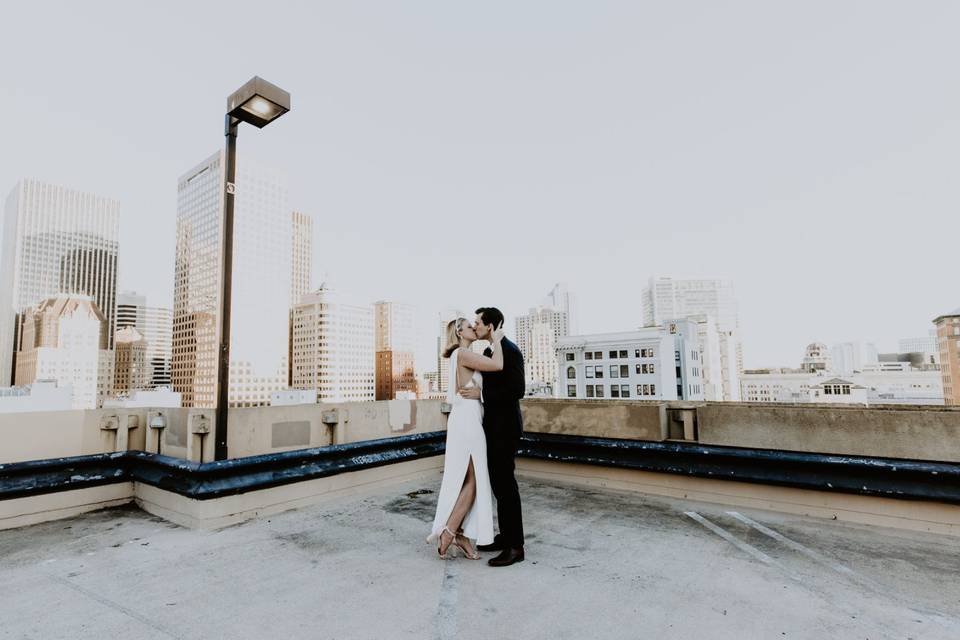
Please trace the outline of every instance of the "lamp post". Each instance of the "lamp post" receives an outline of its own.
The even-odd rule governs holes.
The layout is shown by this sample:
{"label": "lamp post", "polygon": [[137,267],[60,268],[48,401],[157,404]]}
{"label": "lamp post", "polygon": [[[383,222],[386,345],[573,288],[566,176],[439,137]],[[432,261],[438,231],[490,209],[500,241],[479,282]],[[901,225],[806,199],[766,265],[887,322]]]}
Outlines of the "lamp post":
{"label": "lamp post", "polygon": [[225,156],[224,215],[222,247],[222,274],[220,320],[220,343],[218,369],[218,393],[215,424],[215,460],[227,459],[227,422],[229,395],[229,367],[230,321],[232,286],[233,246],[236,152],[236,141],[239,124],[243,122],[262,128],[290,110],[290,93],[256,76],[228,97],[225,124],[226,147]]}

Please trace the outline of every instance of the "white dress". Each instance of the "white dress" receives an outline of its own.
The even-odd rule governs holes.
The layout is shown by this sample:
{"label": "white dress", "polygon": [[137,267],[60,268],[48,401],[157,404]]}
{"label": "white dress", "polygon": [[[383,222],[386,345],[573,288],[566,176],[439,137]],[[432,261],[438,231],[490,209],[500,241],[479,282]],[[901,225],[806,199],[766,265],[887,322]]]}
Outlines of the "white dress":
{"label": "white dress", "polygon": [[[458,349],[451,354],[449,367],[450,377],[447,401],[452,407],[447,422],[446,446],[443,477],[439,494],[436,514],[428,541],[434,542],[442,531],[451,513],[462,488],[469,462],[472,457],[476,480],[476,498],[462,525],[464,535],[480,544],[490,544],[494,541],[492,494],[487,465],[486,441],[482,423],[482,405],[480,401],[464,398],[457,393]],[[466,387],[482,387],[482,377],[479,372],[475,372]]]}

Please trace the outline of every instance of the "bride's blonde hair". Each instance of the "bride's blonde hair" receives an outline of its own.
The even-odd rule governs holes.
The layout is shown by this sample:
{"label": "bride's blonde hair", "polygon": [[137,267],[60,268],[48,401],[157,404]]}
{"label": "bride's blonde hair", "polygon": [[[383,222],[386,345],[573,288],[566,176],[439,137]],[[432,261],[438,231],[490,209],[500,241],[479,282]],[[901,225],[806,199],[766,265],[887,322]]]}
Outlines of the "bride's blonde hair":
{"label": "bride's blonde hair", "polygon": [[447,324],[446,331],[446,345],[443,354],[443,358],[449,358],[453,352],[460,346],[460,331],[463,323],[467,320],[461,317],[451,321]]}

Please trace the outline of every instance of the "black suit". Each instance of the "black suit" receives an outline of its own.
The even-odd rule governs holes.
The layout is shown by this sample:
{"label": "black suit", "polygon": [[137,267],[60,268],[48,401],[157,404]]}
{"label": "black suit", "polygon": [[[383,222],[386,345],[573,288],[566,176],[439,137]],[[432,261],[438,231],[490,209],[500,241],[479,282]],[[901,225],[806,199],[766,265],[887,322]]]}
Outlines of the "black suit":
{"label": "black suit", "polygon": [[[512,342],[504,338],[501,343],[504,360],[504,369],[498,372],[483,372],[483,425],[486,438],[488,467],[492,490],[497,502],[498,521],[500,532],[496,539],[513,548],[523,547],[524,541],[520,496],[514,473],[515,465],[514,461],[522,433],[522,419],[519,402],[525,392],[525,380],[523,356],[518,347]],[[492,351],[489,347],[483,353],[487,356],[492,356]]]}

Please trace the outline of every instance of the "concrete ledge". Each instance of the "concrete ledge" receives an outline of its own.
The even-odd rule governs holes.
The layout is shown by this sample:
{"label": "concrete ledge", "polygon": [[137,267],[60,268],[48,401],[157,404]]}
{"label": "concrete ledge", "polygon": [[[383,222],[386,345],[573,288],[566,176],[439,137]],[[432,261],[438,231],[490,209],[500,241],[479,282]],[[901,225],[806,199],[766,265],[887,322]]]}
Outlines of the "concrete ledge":
{"label": "concrete ledge", "polygon": [[960,506],[942,503],[905,500],[808,490],[715,479],[708,479],[661,473],[583,464],[527,459],[517,459],[517,469],[520,476],[579,485],[638,492],[646,494],[757,509],[915,531],[960,536]]}
{"label": "concrete ledge", "polygon": [[237,524],[247,520],[316,504],[332,498],[362,493],[400,482],[435,476],[443,467],[444,456],[435,456],[376,467],[259,490],[207,500],[194,499],[139,482],[135,483],[136,504],[145,511],[186,527],[210,530]]}
{"label": "concrete ledge", "polygon": [[134,483],[129,481],[120,483],[5,500],[0,500],[0,530],[25,526],[75,516],[86,512],[131,502],[134,497]]}

